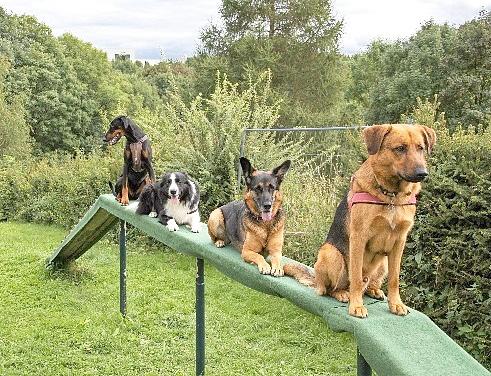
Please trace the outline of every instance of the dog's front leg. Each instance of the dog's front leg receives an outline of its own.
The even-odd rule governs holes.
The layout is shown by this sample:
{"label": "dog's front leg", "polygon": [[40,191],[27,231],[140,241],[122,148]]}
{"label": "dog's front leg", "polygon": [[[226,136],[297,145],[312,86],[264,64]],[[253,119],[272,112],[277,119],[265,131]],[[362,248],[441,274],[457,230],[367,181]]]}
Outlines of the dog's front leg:
{"label": "dog's front leg", "polygon": [[128,161],[125,161],[123,169],[122,180],[122,186],[121,199],[120,203],[125,206],[129,204],[128,189],[128,170],[129,166]]}
{"label": "dog's front leg", "polygon": [[390,311],[395,314],[403,316],[408,314],[408,310],[407,308],[400,298],[399,285],[400,268],[403,251],[404,250],[406,237],[404,236],[397,242],[392,250],[388,255],[388,303]]}
{"label": "dog's front leg", "polygon": [[263,249],[263,245],[261,241],[255,236],[247,232],[246,237],[242,248],[241,255],[244,261],[256,264],[261,274],[271,274],[271,267],[260,253]]}
{"label": "dog's front leg", "polygon": [[155,183],[156,181],[155,173],[151,162],[152,161],[148,160],[146,162],[149,175],[151,182],[151,183]]}
{"label": "dog's front leg", "polygon": [[270,237],[267,246],[269,253],[271,261],[271,275],[276,277],[283,276],[284,272],[283,267],[281,263],[282,257],[282,250],[284,242],[284,232],[283,228],[271,236]]}
{"label": "dog's front leg", "polygon": [[198,212],[194,212],[196,213],[191,214],[191,218],[190,222],[191,230],[193,233],[199,233],[201,228],[200,217],[199,213]]}
{"label": "dog's front leg", "polygon": [[159,222],[165,226],[166,226],[169,231],[174,232],[179,230],[179,227],[176,222],[174,218],[166,215],[165,209],[159,212]]}
{"label": "dog's front leg", "polygon": [[368,313],[366,308],[363,304],[363,298],[364,288],[366,284],[363,280],[362,269],[363,271],[363,259],[367,242],[360,238],[359,234],[355,234],[355,236],[350,236],[349,245],[349,280],[350,284],[349,289],[349,314],[358,317],[363,318],[367,317]]}

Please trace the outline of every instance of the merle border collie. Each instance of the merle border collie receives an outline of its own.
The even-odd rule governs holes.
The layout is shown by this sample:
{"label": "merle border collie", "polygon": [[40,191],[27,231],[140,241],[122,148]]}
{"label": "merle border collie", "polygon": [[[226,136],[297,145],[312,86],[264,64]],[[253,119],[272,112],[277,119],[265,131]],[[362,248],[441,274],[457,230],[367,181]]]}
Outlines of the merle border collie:
{"label": "merle border collie", "polygon": [[170,172],[163,175],[161,179],[155,183],[146,186],[140,195],[138,206],[136,210],[136,214],[146,214],[152,217],[158,217],[160,223],[166,226],[169,231],[176,231],[179,229],[178,225],[185,224],[189,225],[192,232],[198,233],[200,230],[200,216],[198,208],[200,198],[198,185],[185,173],[181,172]]}

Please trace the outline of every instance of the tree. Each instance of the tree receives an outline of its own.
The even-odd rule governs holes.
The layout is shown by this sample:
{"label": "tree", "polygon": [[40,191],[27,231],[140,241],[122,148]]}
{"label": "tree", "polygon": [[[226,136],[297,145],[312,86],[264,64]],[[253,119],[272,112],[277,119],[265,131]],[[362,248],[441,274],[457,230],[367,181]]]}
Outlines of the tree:
{"label": "tree", "polygon": [[429,21],[421,30],[406,42],[398,42],[385,47],[383,53],[376,56],[382,60],[377,63],[380,67],[380,74],[377,84],[371,89],[367,119],[369,123],[376,123],[397,121],[402,113],[407,113],[416,102],[416,97],[429,98],[441,91],[445,84],[445,79],[447,68],[444,63],[444,58],[450,47],[454,31],[449,25],[437,25]]}
{"label": "tree", "polygon": [[[223,28],[212,25],[203,31],[201,38],[203,45],[200,55],[206,57],[198,62],[206,62],[212,69],[223,64],[225,58],[226,73],[235,81],[246,81],[251,72],[255,75],[270,68],[273,78],[273,87],[287,99],[285,108],[302,107],[308,111],[321,112],[332,111],[342,98],[346,71],[338,51],[338,41],[341,31],[341,23],[332,18],[330,0],[300,0],[296,1],[276,0],[224,0],[220,11],[224,24]],[[282,119],[294,124],[302,123],[302,119],[295,119],[295,114],[290,113]],[[216,57],[211,63],[207,56]]]}
{"label": "tree", "polygon": [[462,25],[458,30],[455,40],[454,46],[445,60],[445,64],[451,68],[444,87],[440,95],[443,109],[451,120],[451,124],[455,125],[459,123],[463,124],[486,125],[491,123],[491,12],[482,12],[477,18]]}
{"label": "tree", "polygon": [[465,126],[481,124],[486,127],[491,121],[491,12],[483,12],[476,18],[457,28],[447,25],[438,25],[431,21],[426,23],[410,40],[391,43],[373,42],[368,51],[351,57],[351,69],[353,81],[347,93],[348,99],[360,104],[365,110],[365,118],[368,123],[398,122],[401,114],[407,114],[416,103],[416,98],[432,98],[437,94],[441,105],[440,109],[445,112],[450,129],[455,129],[459,123]]}
{"label": "tree", "polygon": [[5,56],[11,67],[5,77],[4,89],[8,98],[22,93],[24,99],[25,117],[35,143],[34,151],[38,153],[59,150],[71,152],[82,150],[89,152],[100,145],[100,136],[107,125],[107,118],[115,115],[122,111],[131,114],[145,108],[156,109],[160,102],[156,89],[143,79],[143,66],[130,62],[136,73],[125,73],[113,68],[105,53],[96,49],[88,43],[83,42],[68,34],[55,38],[48,27],[38,22],[34,17],[9,15],[0,7],[0,54]]}
{"label": "tree", "polygon": [[23,106],[22,99],[18,96],[12,97],[7,101],[4,89],[4,80],[9,68],[9,63],[4,59],[0,59],[0,119],[3,119],[0,122],[0,157],[8,155],[18,158],[26,157],[30,154],[31,148],[31,140],[29,134],[30,130],[24,119],[25,114],[25,110]]}
{"label": "tree", "polygon": [[57,39],[52,36],[51,31],[48,27],[38,22],[33,17],[9,15],[2,11],[0,15],[2,27],[0,34],[0,51],[4,52],[12,67],[6,77],[5,90],[11,95],[22,93],[26,96],[25,104],[27,121],[31,128],[31,134],[36,142],[37,150],[41,152],[58,149],[72,151],[79,148],[89,148],[93,142],[91,138],[93,131],[90,126],[90,116],[88,116],[90,100],[84,96],[83,88],[75,73],[73,68],[64,57],[62,49]]}

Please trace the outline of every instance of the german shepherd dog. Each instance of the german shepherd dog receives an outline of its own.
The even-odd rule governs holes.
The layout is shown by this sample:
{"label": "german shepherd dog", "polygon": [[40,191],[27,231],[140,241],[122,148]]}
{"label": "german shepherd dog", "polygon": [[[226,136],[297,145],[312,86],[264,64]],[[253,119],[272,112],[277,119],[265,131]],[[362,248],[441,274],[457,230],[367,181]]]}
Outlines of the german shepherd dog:
{"label": "german shepherd dog", "polygon": [[[233,201],[213,211],[208,219],[208,231],[212,240],[217,247],[222,247],[229,243],[240,251],[244,261],[256,264],[261,274],[269,274],[276,277],[285,275],[281,263],[284,234],[285,215],[282,206],[283,195],[279,189],[282,181],[290,166],[291,161],[287,160],[271,171],[261,171],[253,168],[249,160],[242,157],[240,161],[246,184],[246,189],[243,200]],[[271,267],[267,262],[263,255],[266,250],[269,254],[271,259]]]}
{"label": "german shepherd dog", "polygon": [[128,205],[129,200],[136,200],[145,186],[156,181],[152,163],[152,151],[149,138],[129,117],[123,116],[118,116],[110,123],[109,128],[102,140],[110,145],[116,144],[123,136],[126,137],[126,143],[124,151],[123,170],[114,187],[111,182],[109,184],[112,191],[118,201],[123,205]]}
{"label": "german shepherd dog", "polygon": [[421,190],[421,182],[428,174],[426,166],[426,154],[430,153],[436,141],[435,131],[427,127],[418,125],[393,124],[395,125],[375,125],[364,129],[363,134],[369,157],[353,175],[349,192],[343,199],[336,210],[333,222],[325,242],[321,247],[314,267],[315,275],[311,275],[308,269],[299,265],[285,264],[285,274],[293,276],[302,283],[314,287],[319,295],[328,294],[343,302],[349,302],[349,315],[363,318],[368,315],[362,299],[364,293],[376,299],[382,300],[386,297],[380,287],[388,273],[388,305],[391,312],[397,315],[406,315],[408,310],[401,300],[399,290],[399,280],[401,260],[407,236],[414,223],[416,196]]}

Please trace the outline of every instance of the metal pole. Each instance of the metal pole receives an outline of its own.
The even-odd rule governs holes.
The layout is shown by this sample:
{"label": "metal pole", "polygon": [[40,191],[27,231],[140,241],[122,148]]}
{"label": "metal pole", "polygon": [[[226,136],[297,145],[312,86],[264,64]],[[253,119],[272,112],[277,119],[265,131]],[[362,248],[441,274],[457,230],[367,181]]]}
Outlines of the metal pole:
{"label": "metal pole", "polygon": [[127,316],[126,315],[126,279],[127,275],[126,264],[126,221],[120,219],[120,232],[119,236],[120,258],[120,311],[123,317]]}
{"label": "metal pole", "polygon": [[303,127],[305,128],[300,127],[292,128],[293,127],[285,128],[245,128],[244,131],[249,132],[325,132],[343,130],[356,130],[368,127],[366,126],[354,125],[356,126],[342,126],[320,127]]}
{"label": "metal pole", "polygon": [[[245,129],[242,133],[241,140],[239,157],[243,157],[244,155],[245,141],[246,143],[247,134],[249,131],[249,129]],[[241,181],[242,169],[242,168],[239,162],[237,177],[237,189],[240,190]]]}
{"label": "metal pole", "polygon": [[360,376],[371,376],[372,374],[372,370],[370,366],[361,353],[360,352],[358,347],[357,349],[357,375]]}
{"label": "metal pole", "polygon": [[197,258],[196,291],[196,376],[203,376],[205,373],[205,300],[204,291],[205,287],[204,280],[204,260],[201,258]]}

